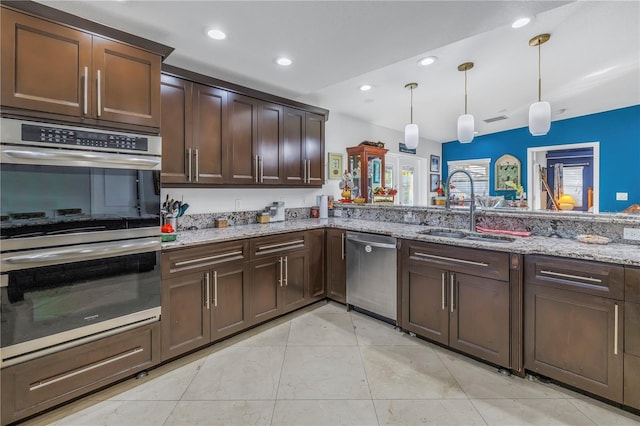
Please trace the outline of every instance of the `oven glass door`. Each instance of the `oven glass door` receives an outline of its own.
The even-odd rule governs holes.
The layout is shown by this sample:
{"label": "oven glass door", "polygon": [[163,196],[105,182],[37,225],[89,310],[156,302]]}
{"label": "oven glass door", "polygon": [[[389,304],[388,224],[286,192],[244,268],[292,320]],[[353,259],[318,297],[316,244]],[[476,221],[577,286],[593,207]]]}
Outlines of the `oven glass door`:
{"label": "oven glass door", "polygon": [[3,163],[0,167],[0,227],[2,239],[63,235],[84,232],[96,232],[160,226],[160,186],[158,170],[130,169],[72,165],[64,166]]}
{"label": "oven glass door", "polygon": [[[148,318],[150,312],[159,310],[161,286],[160,250],[98,258],[102,254],[114,248],[124,254],[132,245],[141,244],[159,248],[160,243],[156,238],[141,242],[136,241],[99,244],[59,249],[43,250],[4,255],[2,262],[6,268],[23,268],[8,271],[4,276],[0,295],[1,303],[1,344],[3,351],[3,358],[43,348]],[[87,257],[89,259],[57,264],[56,259],[64,258],[68,259]]]}

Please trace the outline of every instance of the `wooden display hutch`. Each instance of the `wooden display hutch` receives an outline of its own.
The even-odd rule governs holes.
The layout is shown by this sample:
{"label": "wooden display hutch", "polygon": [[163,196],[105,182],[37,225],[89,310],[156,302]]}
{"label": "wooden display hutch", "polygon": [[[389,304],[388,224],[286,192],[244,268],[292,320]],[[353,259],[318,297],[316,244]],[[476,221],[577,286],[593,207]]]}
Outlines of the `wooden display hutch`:
{"label": "wooden display hutch", "polygon": [[[367,145],[359,145],[359,146],[347,148],[348,160],[348,171],[352,173],[354,185],[356,189],[351,193],[353,198],[359,197],[364,198],[366,203],[371,203],[373,199],[373,189],[378,186],[385,187],[385,155],[388,151],[388,149]],[[357,191],[357,194],[352,193]]]}

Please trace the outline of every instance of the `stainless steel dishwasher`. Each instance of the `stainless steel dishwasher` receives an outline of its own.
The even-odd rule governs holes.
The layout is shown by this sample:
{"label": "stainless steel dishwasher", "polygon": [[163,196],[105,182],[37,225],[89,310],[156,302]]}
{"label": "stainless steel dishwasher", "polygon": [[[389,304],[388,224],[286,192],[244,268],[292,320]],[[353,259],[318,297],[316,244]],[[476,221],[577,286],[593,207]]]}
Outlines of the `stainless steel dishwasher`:
{"label": "stainless steel dishwasher", "polygon": [[347,231],[346,243],[347,249],[347,286],[346,297],[347,305],[367,311],[397,324],[397,275],[396,271],[397,265],[396,261],[397,257],[396,238],[380,235]]}

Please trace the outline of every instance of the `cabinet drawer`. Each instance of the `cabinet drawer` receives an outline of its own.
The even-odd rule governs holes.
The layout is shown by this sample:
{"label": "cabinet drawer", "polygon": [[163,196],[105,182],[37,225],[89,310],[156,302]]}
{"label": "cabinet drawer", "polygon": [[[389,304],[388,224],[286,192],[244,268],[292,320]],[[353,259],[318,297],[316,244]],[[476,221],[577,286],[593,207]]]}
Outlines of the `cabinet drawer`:
{"label": "cabinet drawer", "polygon": [[308,236],[306,232],[294,232],[292,233],[282,234],[257,238],[251,240],[251,250],[252,258],[259,258],[270,255],[277,254],[285,254],[289,252],[306,249],[308,246]]}
{"label": "cabinet drawer", "polygon": [[536,284],[614,299],[620,300],[624,299],[624,267],[610,264],[588,261],[537,255],[526,255],[525,260],[525,284]]}
{"label": "cabinet drawer", "polygon": [[625,301],[629,302],[640,303],[640,268],[636,268],[627,266],[625,269]]}
{"label": "cabinet drawer", "polygon": [[243,261],[248,260],[248,240],[239,240],[230,242],[210,244],[193,248],[170,250],[162,253],[162,277],[164,279],[184,273],[189,273],[197,271],[204,271],[220,264],[232,261]]}
{"label": "cabinet drawer", "polygon": [[457,272],[466,273],[477,276],[490,278],[502,281],[509,281],[509,254],[505,253],[476,249],[458,247],[438,244],[409,241],[403,242],[409,245],[409,262],[430,263],[437,267]]}
{"label": "cabinet drawer", "polygon": [[76,397],[157,364],[160,360],[160,322],[116,335],[9,367],[1,371],[2,393],[2,425],[33,414]]}

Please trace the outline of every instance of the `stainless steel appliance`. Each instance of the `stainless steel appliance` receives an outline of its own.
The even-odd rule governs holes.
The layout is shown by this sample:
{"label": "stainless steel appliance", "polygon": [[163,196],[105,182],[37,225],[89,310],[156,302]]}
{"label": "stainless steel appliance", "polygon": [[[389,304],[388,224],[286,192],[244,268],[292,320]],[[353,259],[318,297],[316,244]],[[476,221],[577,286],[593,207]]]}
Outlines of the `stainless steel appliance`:
{"label": "stainless steel appliance", "polygon": [[347,256],[347,291],[346,297],[347,305],[364,310],[397,325],[397,242],[396,238],[385,236],[348,231],[346,236]]}
{"label": "stainless steel appliance", "polygon": [[160,313],[160,169],[161,137],[73,127],[2,118],[0,122],[2,132],[0,147],[0,286],[1,366],[6,366],[159,319]]}

